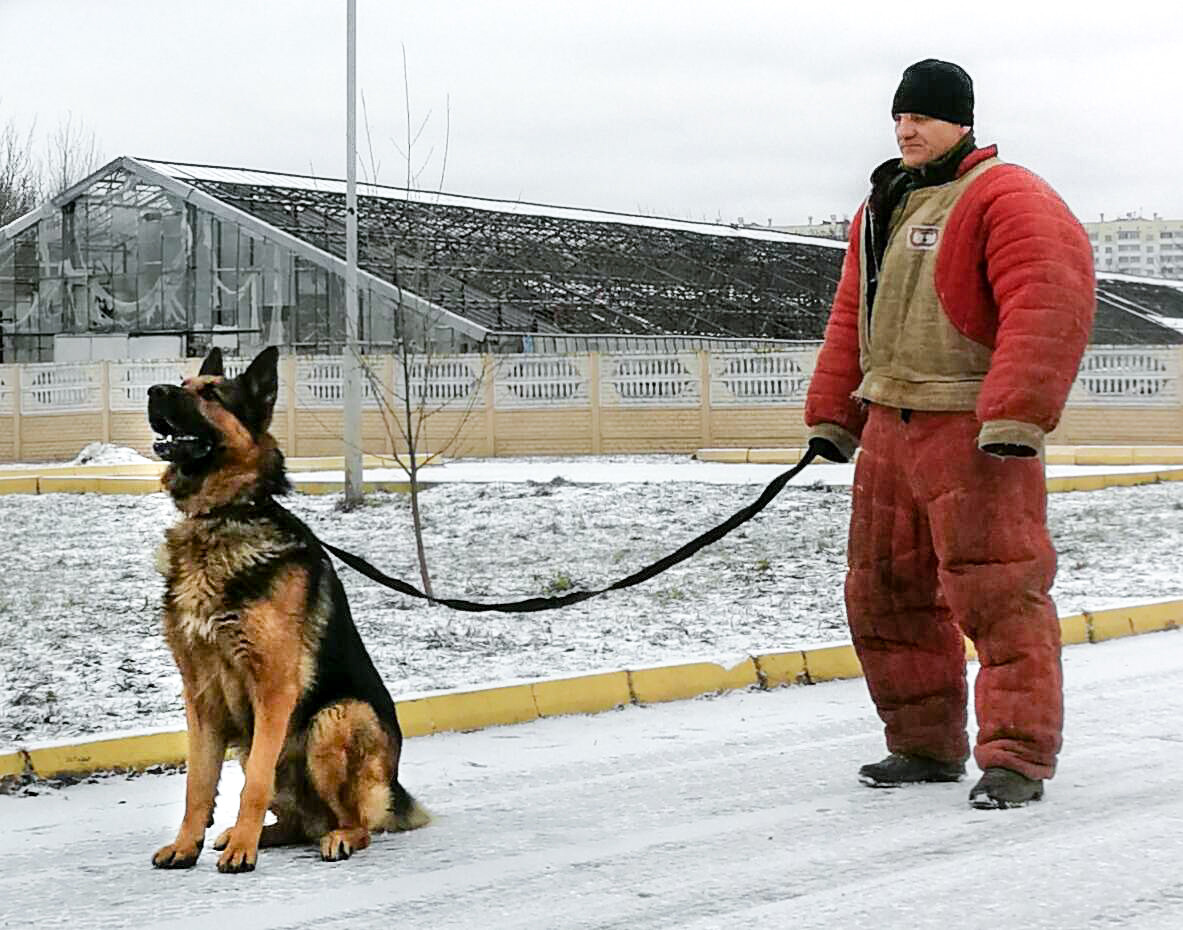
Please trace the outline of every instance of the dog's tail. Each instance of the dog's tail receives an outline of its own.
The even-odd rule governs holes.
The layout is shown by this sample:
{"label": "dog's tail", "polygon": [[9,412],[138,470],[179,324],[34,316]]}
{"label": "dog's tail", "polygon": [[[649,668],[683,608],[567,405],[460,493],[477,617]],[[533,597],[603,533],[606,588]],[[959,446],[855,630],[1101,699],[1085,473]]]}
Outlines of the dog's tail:
{"label": "dog's tail", "polygon": [[397,831],[407,831],[417,829],[427,825],[432,819],[431,813],[403,788],[398,781],[394,781],[391,786],[392,792],[391,815],[391,829]]}

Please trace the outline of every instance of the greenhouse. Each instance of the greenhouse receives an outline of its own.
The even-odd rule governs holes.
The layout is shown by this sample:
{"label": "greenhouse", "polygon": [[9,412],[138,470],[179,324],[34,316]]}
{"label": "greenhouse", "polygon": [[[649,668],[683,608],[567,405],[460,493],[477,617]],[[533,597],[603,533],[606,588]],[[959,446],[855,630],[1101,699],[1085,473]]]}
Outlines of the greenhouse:
{"label": "greenhouse", "polygon": [[[741,351],[799,347],[820,342],[841,269],[846,244],[755,227],[700,223],[360,184],[358,189],[359,345],[364,352],[508,353]],[[345,182],[299,175],[121,157],[32,212],[0,229],[0,364],[198,357],[215,345],[242,357],[269,343],[299,355],[340,355],[345,344]],[[1176,283],[1100,274],[1093,344],[1173,345],[1183,341],[1183,292]]]}
{"label": "greenhouse", "polygon": [[[267,343],[305,354],[338,354],[345,343],[345,193],[343,181],[125,158],[117,159],[43,206],[0,230],[0,362],[194,356],[215,344],[244,355]],[[364,351],[389,351],[400,340],[441,351],[519,351],[562,346],[545,338],[580,332],[586,337],[693,335],[722,339],[819,338],[841,261],[840,244],[672,221],[664,225],[634,217],[544,209],[364,185],[359,188],[359,339]]]}

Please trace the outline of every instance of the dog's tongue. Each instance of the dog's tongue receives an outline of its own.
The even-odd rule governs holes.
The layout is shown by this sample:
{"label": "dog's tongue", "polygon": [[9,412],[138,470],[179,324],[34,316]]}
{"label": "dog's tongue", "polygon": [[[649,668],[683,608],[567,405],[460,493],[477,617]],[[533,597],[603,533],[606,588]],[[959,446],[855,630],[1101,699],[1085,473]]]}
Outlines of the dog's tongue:
{"label": "dog's tongue", "polygon": [[210,444],[205,440],[195,436],[185,435],[183,436],[166,436],[156,440],[153,445],[153,450],[162,460],[179,463],[197,461],[206,456],[210,451]]}

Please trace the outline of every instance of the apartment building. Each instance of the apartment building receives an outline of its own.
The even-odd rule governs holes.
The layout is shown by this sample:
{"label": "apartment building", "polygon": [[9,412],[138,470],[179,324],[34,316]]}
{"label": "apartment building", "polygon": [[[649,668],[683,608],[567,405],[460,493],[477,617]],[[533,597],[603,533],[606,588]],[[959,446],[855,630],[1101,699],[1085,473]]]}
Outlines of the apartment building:
{"label": "apartment building", "polygon": [[1083,224],[1088,234],[1093,251],[1097,271],[1120,272],[1139,275],[1183,279],[1183,220],[1165,220],[1154,214],[1150,220],[1134,213],[1130,213],[1116,219],[1106,220],[1103,213],[1099,222],[1087,222]]}

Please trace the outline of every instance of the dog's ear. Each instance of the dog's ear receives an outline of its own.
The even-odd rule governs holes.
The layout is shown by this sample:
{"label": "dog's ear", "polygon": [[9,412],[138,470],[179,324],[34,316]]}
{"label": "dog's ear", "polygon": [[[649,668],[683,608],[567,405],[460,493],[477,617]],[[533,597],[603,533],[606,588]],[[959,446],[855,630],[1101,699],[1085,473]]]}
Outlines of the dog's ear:
{"label": "dog's ear", "polygon": [[258,412],[258,419],[261,430],[265,430],[269,423],[278,392],[278,349],[272,346],[263,350],[237,379],[250,399],[251,406]]}
{"label": "dog's ear", "polygon": [[198,374],[201,376],[224,376],[224,371],[221,347],[213,347],[203,362]]}

